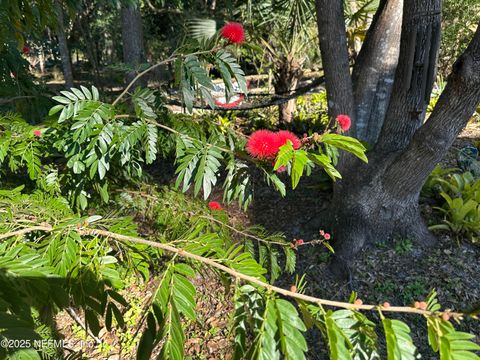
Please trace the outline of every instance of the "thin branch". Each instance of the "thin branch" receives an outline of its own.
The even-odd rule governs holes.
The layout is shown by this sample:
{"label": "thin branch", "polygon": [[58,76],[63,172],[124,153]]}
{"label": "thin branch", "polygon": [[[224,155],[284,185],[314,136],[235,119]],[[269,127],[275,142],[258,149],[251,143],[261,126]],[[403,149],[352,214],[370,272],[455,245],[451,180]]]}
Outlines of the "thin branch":
{"label": "thin branch", "polygon": [[70,316],[88,335],[94,339],[97,344],[101,344],[102,340],[93,334],[93,333],[76,313],[72,307],[68,307],[66,310],[67,312]]}
{"label": "thin branch", "polygon": [[[119,102],[128,91],[135,83],[137,80],[152,70],[162,65],[164,65],[177,59],[177,58],[182,55],[177,54],[174,52],[171,56],[164,60],[156,64],[151,66],[145,70],[137,74],[122,92],[114,101],[112,104],[114,106]],[[210,50],[204,51],[198,51],[187,55],[196,55],[214,52],[215,48]]]}
{"label": "thin branch", "polygon": [[289,243],[273,241],[269,241],[258,237],[246,232],[239,230],[212,217],[203,215],[201,215],[198,217],[206,219],[210,221],[215,222],[221,225],[226,227],[231,230],[246,237],[250,238],[259,242],[262,242],[268,244],[274,244],[282,246],[286,246],[290,247],[291,244]]}
{"label": "thin branch", "polygon": [[151,66],[145,70],[136,75],[133,79],[114,101],[112,104],[114,106],[119,102],[128,91],[134,84],[136,81],[147,73],[156,68],[160,66],[168,63],[176,59],[177,58],[172,55],[167,59],[156,64]]}
{"label": "thin branch", "polygon": [[8,103],[13,102],[17,100],[28,99],[35,98],[35,96],[15,96],[17,97],[13,97],[0,99],[0,105],[3,105]]}
{"label": "thin branch", "polygon": [[54,229],[50,226],[36,226],[32,227],[26,228],[23,229],[4,234],[0,234],[0,240],[6,239],[7,238],[21,235],[25,235],[25,234],[37,231],[44,231],[49,232],[53,230]]}
{"label": "thin branch", "polygon": [[[84,228],[77,228],[73,229],[81,235],[90,235],[110,238],[124,243],[131,242],[145,245],[161,249],[178,255],[182,257],[194,260],[215,268],[230,275],[235,278],[247,281],[266,289],[294,299],[316,304],[355,310],[365,310],[404,313],[411,313],[428,316],[435,316],[442,313],[423,310],[406,306],[396,306],[384,307],[381,305],[370,305],[364,304],[360,305],[344,302],[323,299],[287,290],[267,283],[255,277],[243,274],[219,263],[215,260],[200,256],[169,245],[140,238],[118,234],[113,232],[98,229]],[[461,313],[448,311],[448,314],[455,319],[462,319],[465,314]],[[38,230],[38,227],[21,229],[24,234]],[[14,233],[7,233],[2,236],[7,237],[14,236]],[[45,228],[47,232],[52,232],[54,228]]]}
{"label": "thin branch", "polygon": [[[269,101],[257,103],[245,103],[237,106],[225,108],[227,107],[217,106],[214,109],[207,105],[194,105],[193,108],[198,109],[215,111],[250,110],[269,107],[279,105],[286,103],[291,100],[308,93],[311,90],[315,88],[324,83],[324,76],[321,76],[308,85],[297,89],[292,93],[288,95],[268,94],[272,97]],[[173,99],[168,101],[168,105],[172,105],[183,106],[183,102]]]}

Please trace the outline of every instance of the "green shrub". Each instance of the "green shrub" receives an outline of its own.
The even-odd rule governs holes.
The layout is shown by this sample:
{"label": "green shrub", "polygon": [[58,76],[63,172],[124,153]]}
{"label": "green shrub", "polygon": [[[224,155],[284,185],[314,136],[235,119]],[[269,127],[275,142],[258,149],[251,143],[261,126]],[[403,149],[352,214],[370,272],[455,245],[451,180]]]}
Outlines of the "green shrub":
{"label": "green shrub", "polygon": [[456,173],[445,176],[445,172],[437,169],[434,176],[429,179],[428,184],[432,190],[433,186],[443,200],[442,207],[435,207],[444,217],[441,224],[432,225],[429,229],[436,230],[445,230],[454,234],[458,243],[464,237],[468,238],[474,243],[479,242],[480,228],[480,179],[475,179],[472,174],[468,172],[461,174]]}

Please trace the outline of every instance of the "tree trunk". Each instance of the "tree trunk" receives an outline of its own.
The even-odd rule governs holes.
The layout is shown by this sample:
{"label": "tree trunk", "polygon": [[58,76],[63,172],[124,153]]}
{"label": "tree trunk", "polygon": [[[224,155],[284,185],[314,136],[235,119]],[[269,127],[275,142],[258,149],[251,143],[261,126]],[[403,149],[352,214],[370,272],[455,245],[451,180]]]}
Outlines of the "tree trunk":
{"label": "tree trunk", "polygon": [[86,47],[85,45],[86,55],[88,60],[93,69],[94,75],[94,83],[97,87],[101,87],[99,63],[96,54],[91,45],[94,41],[91,35],[89,24],[90,22],[90,18],[87,9],[82,16],[78,18],[78,24],[83,36],[85,37]]}
{"label": "tree trunk", "polygon": [[56,32],[59,44],[59,50],[61,58],[62,64],[65,83],[65,87],[69,88],[73,87],[73,74],[71,62],[70,54],[67,42],[64,25],[63,8],[60,0],[55,0],[55,6],[57,17],[57,27]]}
{"label": "tree trunk", "polygon": [[[138,7],[122,7],[121,11],[122,27],[123,55],[123,59],[126,64],[136,67],[145,61],[145,55],[143,35],[142,20],[140,10]],[[136,71],[133,70],[127,73],[127,82],[130,82],[136,75]],[[137,85],[146,85],[145,80],[141,79],[137,81]]]}
{"label": "tree trunk", "polygon": [[[384,241],[399,235],[428,246],[436,240],[429,232],[421,217],[418,200],[423,183],[434,167],[441,159],[467,122],[480,100],[480,29],[464,53],[455,64],[447,85],[428,121],[424,123],[425,111],[428,104],[435,75],[440,33],[441,0],[404,0],[399,61],[395,74],[395,80],[387,111],[377,144],[368,154],[369,163],[365,164],[356,159],[349,158],[348,166],[342,168],[343,180],[334,189],[329,222],[335,241],[336,256],[332,268],[338,275],[347,276],[349,263],[362,248],[377,241]],[[382,52],[368,47],[377,41],[381,47],[386,35],[375,40],[376,28],[381,29],[382,16],[387,16],[389,6],[393,6],[397,0],[388,0],[372,24],[373,28],[369,33],[370,38],[365,41],[364,55],[375,56]],[[373,60],[360,57],[354,78],[358,83],[354,84],[356,99],[369,97],[357,97],[360,92],[368,94],[369,90],[363,90],[363,86],[372,88],[368,80],[361,80],[371,69],[360,68]],[[342,98],[339,92],[333,93],[327,82],[327,93],[330,92],[329,105],[348,102]],[[348,93],[348,86],[344,80],[340,85],[343,94]],[[349,73],[339,74],[339,67],[330,71],[337,72],[336,76],[346,78]],[[326,47],[320,38],[322,57]],[[335,32],[331,41],[339,38]],[[329,5],[323,4],[325,11]],[[392,23],[386,31],[392,29]],[[373,125],[369,121],[367,128]]]}
{"label": "tree trunk", "polygon": [[[289,57],[283,57],[279,63],[278,69],[275,74],[275,84],[274,82],[275,93],[281,95],[289,95],[291,91],[296,88],[303,74],[302,67],[303,62]],[[293,119],[296,109],[296,100],[294,99],[279,105],[279,123],[290,123]]]}
{"label": "tree trunk", "polygon": [[372,145],[376,143],[378,137],[383,124],[393,87],[395,71],[397,66],[400,46],[401,20],[403,11],[403,0],[388,0],[381,3],[372,23],[365,41],[356,60],[352,76],[354,97],[356,108],[356,126],[355,131],[352,135]]}
{"label": "tree trunk", "polygon": [[[327,91],[328,111],[330,118],[334,119],[338,114],[346,114],[354,119],[354,109],[352,83],[350,74],[348,50],[344,17],[343,1],[321,0],[316,0],[317,25],[318,29],[321,54],[322,64],[325,76],[325,84]],[[352,132],[355,127],[355,122],[352,123]]]}

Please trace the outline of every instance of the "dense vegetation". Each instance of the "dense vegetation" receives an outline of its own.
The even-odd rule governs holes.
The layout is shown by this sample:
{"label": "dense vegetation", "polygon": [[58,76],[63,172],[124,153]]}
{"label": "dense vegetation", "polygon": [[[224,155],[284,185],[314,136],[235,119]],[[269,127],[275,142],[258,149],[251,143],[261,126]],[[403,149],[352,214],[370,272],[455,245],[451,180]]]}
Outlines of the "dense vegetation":
{"label": "dense vegetation", "polygon": [[[478,328],[476,299],[469,299],[457,309],[441,308],[436,290],[415,291],[416,281],[402,297],[406,303],[396,307],[385,299],[366,305],[355,290],[344,302],[312,296],[305,274],[298,273],[298,255],[303,249],[335,259],[338,232],[327,221],[314,240],[293,239],[259,225],[237,220],[256,200],[259,180],[283,196],[303,186],[307,176],[325,193],[342,191],[359,176],[346,165],[379,163],[374,146],[357,134],[354,113],[332,113],[327,67],[321,71],[313,1],[144,1],[4,1],[0,10],[0,111],[0,359],[156,358],[161,359],[207,358],[207,354],[190,355],[197,324],[218,322],[224,311],[227,315],[224,349],[212,350],[214,358],[247,359],[306,359],[327,351],[331,359],[413,359],[433,353],[440,359],[478,359],[478,334],[467,333]],[[453,246],[477,249],[480,237],[480,177],[477,143],[461,148],[457,168],[436,167],[422,186],[421,197],[429,200],[433,214],[427,225],[438,234],[447,233]],[[435,120],[435,106],[443,89],[447,65],[465,50],[480,12],[460,13],[455,2],[445,1],[440,74],[427,111]],[[354,65],[375,13],[386,1],[346,1],[344,15],[349,61]],[[229,306],[218,309],[203,300],[201,281],[206,278],[220,289],[206,289]],[[302,92],[307,72],[327,79],[327,91],[313,86]],[[399,257],[418,245],[407,238],[397,243]],[[231,103],[241,107],[242,101],[260,106],[250,111],[221,109]],[[255,100],[252,82],[267,93],[263,102]],[[421,322],[421,345],[408,323],[416,323]],[[309,341],[312,328],[322,336],[322,344]],[[206,308],[214,313],[206,322],[202,315]],[[295,279],[288,291],[282,278]],[[463,1],[473,9],[480,6],[476,1]],[[317,18],[324,11],[317,1]],[[254,77],[268,72],[262,81]],[[387,289],[387,282],[374,287]],[[479,121],[475,112],[470,121]]]}

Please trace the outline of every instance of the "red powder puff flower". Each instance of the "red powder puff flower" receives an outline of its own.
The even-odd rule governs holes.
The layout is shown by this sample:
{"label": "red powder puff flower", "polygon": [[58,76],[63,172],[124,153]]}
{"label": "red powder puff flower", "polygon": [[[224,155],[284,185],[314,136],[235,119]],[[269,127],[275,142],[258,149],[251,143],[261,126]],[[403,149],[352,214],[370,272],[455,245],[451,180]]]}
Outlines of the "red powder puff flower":
{"label": "red powder puff flower", "polygon": [[246,149],[249,154],[253,157],[264,160],[269,159],[274,159],[278,151],[278,141],[275,133],[268,130],[258,130],[253,133],[250,137],[246,145]]}
{"label": "red powder puff flower", "polygon": [[277,140],[277,144],[278,148],[286,144],[288,139],[291,141],[295,150],[300,148],[301,144],[301,142],[297,136],[291,132],[286,130],[278,131],[275,135]]}
{"label": "red powder puff flower", "polygon": [[336,119],[340,126],[343,131],[348,131],[351,125],[351,120],[349,116],[347,115],[338,115]]}
{"label": "red powder puff flower", "polygon": [[329,233],[326,233],[323,235],[325,240],[330,240],[331,236]]}
{"label": "red powder puff flower", "polygon": [[33,133],[33,135],[37,137],[41,137],[42,134],[40,130],[36,129],[38,130],[34,130]]}
{"label": "red powder puff flower", "polygon": [[230,42],[234,44],[239,44],[245,41],[245,32],[242,24],[234,22],[233,22],[225,24],[221,30],[221,36],[226,39]]}
{"label": "red powder puff flower", "polygon": [[212,201],[208,203],[208,207],[212,210],[223,210],[223,209],[220,203],[215,201]]}

